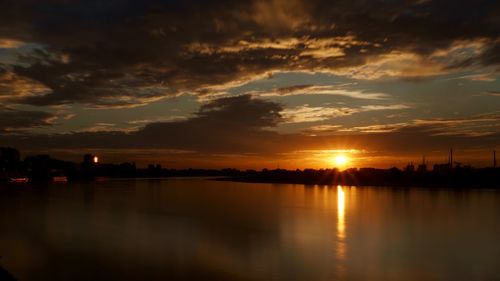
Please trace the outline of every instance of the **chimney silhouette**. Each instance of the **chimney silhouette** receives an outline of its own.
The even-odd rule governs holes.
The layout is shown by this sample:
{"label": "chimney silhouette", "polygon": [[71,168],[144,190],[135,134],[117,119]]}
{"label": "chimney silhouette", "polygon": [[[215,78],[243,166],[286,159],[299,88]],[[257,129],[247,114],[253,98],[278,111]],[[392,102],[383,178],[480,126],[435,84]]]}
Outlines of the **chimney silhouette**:
{"label": "chimney silhouette", "polygon": [[450,148],[449,160],[449,164],[451,169],[453,168],[453,150],[454,149]]}

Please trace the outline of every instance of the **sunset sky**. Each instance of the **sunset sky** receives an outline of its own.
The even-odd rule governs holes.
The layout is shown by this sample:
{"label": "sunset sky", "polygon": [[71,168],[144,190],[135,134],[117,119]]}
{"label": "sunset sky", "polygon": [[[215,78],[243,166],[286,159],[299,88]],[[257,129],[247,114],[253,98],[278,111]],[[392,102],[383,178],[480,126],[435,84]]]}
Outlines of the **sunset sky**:
{"label": "sunset sky", "polygon": [[424,154],[431,163],[447,162],[447,150],[454,148],[456,161],[477,166],[490,166],[493,149],[500,150],[500,1],[412,0],[365,0],[333,1],[311,0],[237,1],[57,0],[2,0],[0,4],[0,146],[15,146],[24,154],[45,153],[63,159],[80,161],[83,153],[96,153],[105,162],[134,161],[140,166],[158,162],[165,167],[240,168],[327,168],[335,165],[334,158],[340,154],[348,156],[350,166],[392,167],[420,161]]}

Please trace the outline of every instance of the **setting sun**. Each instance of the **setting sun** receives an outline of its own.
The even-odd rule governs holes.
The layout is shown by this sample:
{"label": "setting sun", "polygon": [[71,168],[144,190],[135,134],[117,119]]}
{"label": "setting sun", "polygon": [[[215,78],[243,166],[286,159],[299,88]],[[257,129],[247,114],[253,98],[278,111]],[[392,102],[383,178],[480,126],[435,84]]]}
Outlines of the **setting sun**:
{"label": "setting sun", "polygon": [[338,167],[342,167],[349,163],[349,159],[350,160],[348,156],[341,154],[340,154],[336,156],[332,159],[333,164],[337,166]]}

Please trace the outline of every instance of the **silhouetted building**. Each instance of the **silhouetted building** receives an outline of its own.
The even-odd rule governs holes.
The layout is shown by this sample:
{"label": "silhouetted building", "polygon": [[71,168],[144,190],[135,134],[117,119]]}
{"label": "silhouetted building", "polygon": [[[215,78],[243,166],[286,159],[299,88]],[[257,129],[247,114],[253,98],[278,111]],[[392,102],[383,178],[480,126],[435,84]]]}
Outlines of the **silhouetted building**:
{"label": "silhouetted building", "polygon": [[162,166],[159,164],[149,164],[147,170],[148,176],[157,177],[162,175]]}
{"label": "silhouetted building", "polygon": [[73,163],[52,158],[48,155],[38,155],[34,156],[29,156],[24,159],[24,166],[26,170],[27,175],[32,181],[39,182],[46,182],[53,181],[55,176],[60,180],[65,177],[67,178],[70,177],[73,179],[78,177],[78,170],[76,164]]}
{"label": "silhouetted building", "polygon": [[433,171],[438,172],[442,172],[451,170],[450,169],[450,164],[448,163],[446,164],[435,164],[433,167]]}
{"label": "silhouetted building", "polygon": [[98,163],[99,161],[99,160],[98,156],[90,154],[85,154],[83,158],[83,164],[86,165],[94,165]]}
{"label": "silhouetted building", "polygon": [[29,177],[33,180],[38,181],[49,181],[50,177],[50,159],[49,155],[38,155],[36,156],[30,156],[25,158],[25,162],[27,166],[28,170]]}
{"label": "silhouetted building", "polygon": [[425,159],[425,155],[424,157],[423,155],[422,162],[419,166],[418,164],[417,172],[422,173],[426,172],[427,170],[427,164]]}
{"label": "silhouetted building", "polygon": [[82,170],[82,175],[84,179],[91,179],[95,177],[96,167],[99,161],[98,157],[95,155],[89,154],[85,154],[83,157]]}
{"label": "silhouetted building", "polygon": [[408,173],[412,173],[416,170],[415,169],[413,162],[409,163],[405,168],[404,171]]}
{"label": "silhouetted building", "polygon": [[0,181],[4,181],[8,180],[12,177],[18,177],[23,176],[23,169],[22,164],[23,164],[20,160],[20,155],[19,151],[13,148],[7,147],[0,147]]}
{"label": "silhouetted building", "polygon": [[0,171],[5,171],[14,170],[18,168],[18,165],[20,161],[20,154],[18,150],[13,148],[7,147],[4,147],[0,148]]}
{"label": "silhouetted building", "polygon": [[453,169],[454,160],[453,159],[453,149],[450,149],[449,156],[449,168],[452,169]]}

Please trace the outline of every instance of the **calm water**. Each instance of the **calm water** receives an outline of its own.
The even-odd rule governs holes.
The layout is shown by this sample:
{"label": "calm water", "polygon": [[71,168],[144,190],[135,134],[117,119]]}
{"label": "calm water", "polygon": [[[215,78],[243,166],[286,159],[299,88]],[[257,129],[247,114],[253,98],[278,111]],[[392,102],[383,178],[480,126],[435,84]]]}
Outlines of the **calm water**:
{"label": "calm water", "polygon": [[449,190],[369,188],[363,187],[305,187],[301,185],[232,183],[195,179],[173,179],[169,180],[139,180],[98,182],[89,184],[64,184],[45,187],[0,187],[0,265],[22,280],[500,280],[500,192],[488,190],[453,191]]}

